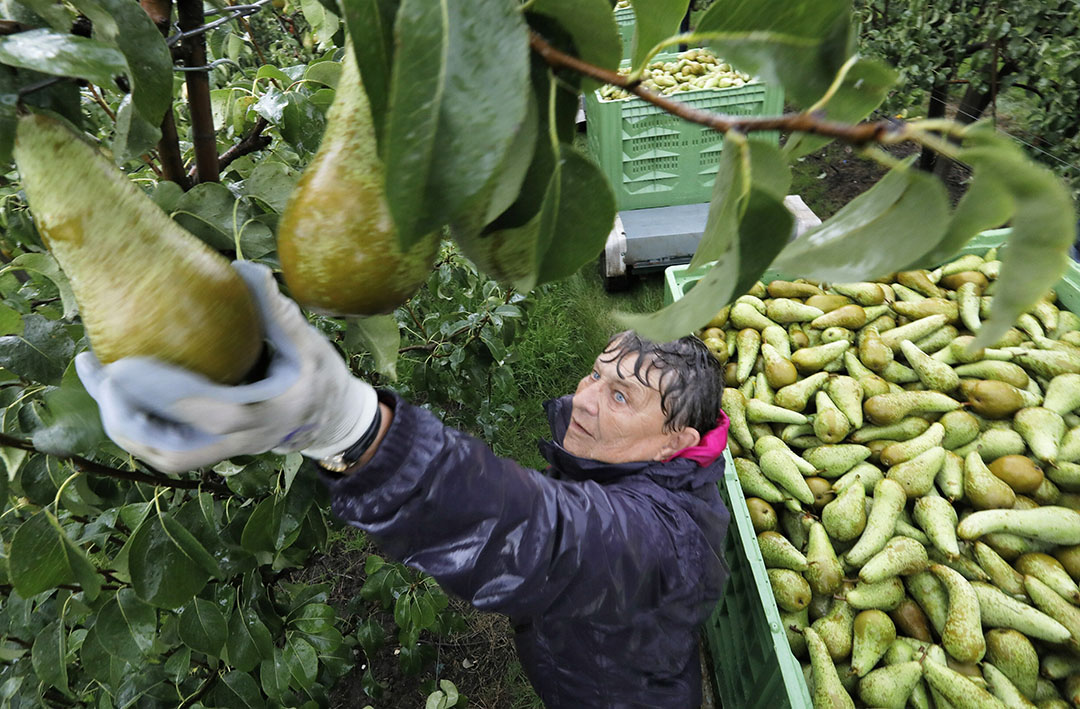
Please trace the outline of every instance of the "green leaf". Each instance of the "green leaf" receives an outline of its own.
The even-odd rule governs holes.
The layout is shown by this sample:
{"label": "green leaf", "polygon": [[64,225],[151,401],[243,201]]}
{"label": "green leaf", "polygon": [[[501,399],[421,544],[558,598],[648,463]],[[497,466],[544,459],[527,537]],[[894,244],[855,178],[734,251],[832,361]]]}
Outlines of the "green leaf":
{"label": "green leaf", "polygon": [[340,19],[334,11],[332,2],[320,0],[300,0],[300,5],[305,18],[310,25],[316,41],[323,43],[329,42],[337,31],[340,24]]}
{"label": "green leaf", "polygon": [[48,391],[44,398],[47,415],[47,426],[34,431],[30,440],[39,451],[61,456],[91,452],[105,437],[97,403],[87,392],[78,378],[73,376],[64,380],[59,388]]}
{"label": "green leaf", "polygon": [[273,658],[265,660],[260,664],[260,683],[265,694],[274,699],[280,699],[289,691],[290,677],[289,667],[285,659],[284,653],[281,648],[274,647],[273,652]]}
{"label": "green leaf", "polygon": [[[61,3],[50,0],[17,0],[26,5],[29,10],[38,15],[48,23],[50,27],[59,31],[66,32],[70,29],[74,16],[70,10]],[[11,13],[9,8],[3,8],[2,16],[18,19],[18,14]]]}
{"label": "green leaf", "polygon": [[[678,33],[682,21],[688,10],[690,0],[632,0],[635,18],[634,33],[631,48],[631,66],[635,67],[641,65],[649,51],[657,44],[668,37]],[[614,15],[609,11],[609,15]]]}
{"label": "green leaf", "polygon": [[172,100],[173,74],[171,53],[163,37],[145,10],[129,0],[71,0],[72,4],[91,19],[95,38],[115,45],[126,58],[128,76],[131,80],[131,96],[138,117],[151,126],[158,127]]}
{"label": "green leaf", "polygon": [[66,638],[67,631],[61,618],[53,621],[37,634],[31,650],[31,659],[34,670],[40,680],[48,686],[54,687],[66,694],[68,690],[68,684]]}
{"label": "green leaf", "polygon": [[11,266],[27,272],[40,274],[54,283],[60,296],[63,309],[63,317],[70,320],[78,311],[74,295],[67,277],[61,270],[51,254],[44,253],[29,252],[20,255],[11,260]]}
{"label": "green leaf", "polygon": [[808,231],[787,246],[773,263],[772,268],[789,276],[836,282],[860,280],[890,273],[915,262],[937,245],[945,235],[948,217],[948,200],[941,182],[926,173],[909,168],[910,158],[904,165],[891,171],[876,185],[856,198],[821,225]]}
{"label": "green leaf", "polygon": [[253,553],[266,553],[273,554],[276,550],[276,530],[280,526],[281,510],[276,504],[273,497],[267,497],[259,502],[244,526],[241,539],[243,548]]}
{"label": "green leaf", "polygon": [[387,168],[387,199],[396,224],[401,248],[408,248],[437,227],[485,208],[492,178],[498,173],[527,113],[528,52],[526,26],[515,6],[502,0],[477,0],[467,3],[402,1],[396,28],[397,45],[382,154]]}
{"label": "green leaf", "polygon": [[376,371],[387,376],[392,380],[397,380],[396,364],[400,342],[400,334],[397,322],[393,314],[352,318],[348,321],[345,337],[345,346],[349,352],[368,351],[374,356]]}
{"label": "green leaf", "polygon": [[264,660],[273,658],[273,642],[269,631],[253,609],[237,607],[234,611],[229,621],[226,647],[230,664],[238,670],[245,672],[253,671]]}
{"label": "green leaf", "polygon": [[713,267],[682,299],[654,313],[637,315],[616,312],[617,322],[657,342],[666,342],[694,332],[711,319],[719,308],[747,290],[761,275],[777,252],[783,247],[792,231],[795,219],[778,197],[765,190],[753,187],[749,194],[744,212],[738,226],[737,240],[731,234],[729,248],[722,253]]}
{"label": "green leaf", "polygon": [[192,559],[177,543],[174,536],[168,533],[162,523],[163,515],[151,513],[139,526],[130,539],[128,565],[134,589],[140,598],[158,607],[167,608],[177,608],[185,604],[205,586],[210,575],[203,565]]}
{"label": "green leaf", "polygon": [[322,61],[309,65],[303,77],[307,81],[320,83],[330,88],[336,87],[341,74],[342,67],[341,63],[333,61]]}
{"label": "green leaf", "polygon": [[716,33],[707,42],[725,60],[766,82],[783,86],[787,94],[800,106],[809,107],[825,94],[839,69],[852,53],[854,41],[850,2],[843,0],[729,0],[714,3],[697,22],[696,34]]}
{"label": "green leaf", "polygon": [[0,337],[0,366],[14,374],[29,381],[52,384],[59,380],[73,355],[75,345],[62,322],[49,320],[38,314],[31,314],[24,317],[23,334]]}
{"label": "green leaf", "polygon": [[245,672],[241,671],[231,671],[222,676],[215,688],[214,695],[216,704],[231,709],[262,709],[266,704],[253,677]]}
{"label": "green leaf", "polygon": [[160,128],[155,124],[142,117],[135,107],[131,94],[126,94],[122,100],[116,114],[115,132],[111,146],[115,163],[120,165],[145,153],[157,144],[161,136]]}
{"label": "green leaf", "polygon": [[391,75],[395,51],[394,28],[400,0],[340,0],[341,8],[370,105],[377,139],[381,147],[384,139],[384,124],[390,96]]}
{"label": "green leaf", "polygon": [[950,218],[945,236],[935,248],[919,260],[919,265],[934,266],[946,262],[979,232],[1003,225],[1013,213],[1014,205],[1008,188],[989,167],[976,167],[973,173],[967,189]]}
{"label": "green leaf", "polygon": [[219,656],[227,638],[227,625],[225,617],[217,606],[211,602],[197,597],[181,611],[179,618],[179,634],[182,641],[194,650],[213,657]]}
{"label": "green leaf", "polygon": [[217,250],[232,251],[235,247],[233,235],[235,229],[239,229],[248,213],[242,206],[238,207],[236,198],[227,187],[219,183],[200,183],[185,193],[178,201],[172,215],[179,224]]}
{"label": "green leaf", "polygon": [[7,165],[11,160],[16,124],[16,106],[18,98],[18,89],[17,74],[15,70],[3,65],[0,69],[0,164]]}
{"label": "green leaf", "polygon": [[[740,225],[753,187],[763,190],[782,201],[790,184],[792,170],[776,148],[761,142],[750,142],[741,137],[726,139],[715,180],[706,227],[690,265],[691,270],[700,268],[710,261],[715,261],[737,245]],[[739,260],[727,261],[733,276],[739,273]]]}
{"label": "green leaf", "polygon": [[303,689],[309,689],[314,683],[317,677],[318,667],[318,658],[315,650],[310,643],[294,634],[290,634],[287,639],[284,655],[291,676],[298,686]]}
{"label": "green leaf", "polygon": [[101,641],[95,628],[91,627],[84,640],[79,652],[80,658],[83,668],[90,677],[107,686],[119,683],[129,665],[124,661],[109,653]]}
{"label": "green leaf", "polygon": [[157,616],[154,608],[137,597],[131,588],[123,588],[99,611],[94,627],[103,646],[109,653],[122,660],[137,666],[146,663],[153,654],[154,641],[157,637]]}
{"label": "green leaf", "polygon": [[385,637],[382,627],[374,618],[370,618],[360,624],[356,632],[357,639],[364,651],[369,657],[373,655],[383,646]]}
{"label": "green leaf", "polygon": [[302,607],[299,614],[291,618],[289,622],[298,630],[305,633],[318,634],[332,628],[337,616],[336,611],[330,605],[319,603],[311,603]]}
{"label": "green leaf", "polygon": [[[618,69],[622,54],[621,38],[610,3],[606,0],[536,0],[527,11],[555,19],[572,37],[579,58],[592,65],[611,70]],[[594,90],[600,86],[600,82],[588,79],[583,82],[583,91]],[[660,14],[672,14],[678,7],[664,9]],[[674,5],[683,5],[684,14],[686,2],[679,0]],[[681,15],[674,23],[676,31],[681,20]],[[649,0],[637,0],[641,4],[647,4]]]}
{"label": "green leaf", "polygon": [[4,303],[0,302],[0,336],[20,333],[23,329],[23,319],[20,313]]}
{"label": "green leaf", "polygon": [[557,162],[543,198],[542,208],[530,221],[520,227],[499,230],[476,237],[455,233],[455,238],[467,256],[490,277],[513,285],[521,290],[529,290],[537,285],[567,277],[599,254],[613,225],[615,212],[614,196],[608,183],[594,163],[571,146],[560,143]]}
{"label": "green leaf", "polygon": [[170,681],[179,684],[188,676],[191,665],[191,648],[185,645],[180,645],[168,658],[164,664],[163,668],[167,675]]}
{"label": "green leaf", "polygon": [[1012,232],[1001,257],[1002,267],[992,302],[991,315],[978,332],[973,347],[983,347],[996,341],[1064,274],[1069,262],[1069,251],[1076,236],[1077,215],[1074,203],[1063,182],[1046,168],[1035,164],[1010,138],[997,134],[993,129],[980,126],[972,131],[960,156],[962,160],[996,177],[1007,191],[1013,207]]}
{"label": "green leaf", "polygon": [[112,46],[97,40],[41,29],[0,37],[0,63],[58,76],[80,78],[105,87],[111,87],[115,77],[129,73],[128,64],[123,54]]}
{"label": "green leaf", "polygon": [[[881,104],[898,77],[897,72],[882,62],[873,59],[859,58],[851,68],[836,93],[822,109],[824,118],[832,121],[854,123],[862,120]],[[791,160],[814,152],[832,142],[831,138],[801,133],[793,133],[784,144],[784,152]]]}
{"label": "green leaf", "polygon": [[27,599],[43,591],[74,582],[80,583],[89,601],[97,598],[101,583],[95,567],[84,551],[70,540],[54,516],[47,510],[41,510],[19,526],[12,539],[8,560],[10,574],[16,593]]}

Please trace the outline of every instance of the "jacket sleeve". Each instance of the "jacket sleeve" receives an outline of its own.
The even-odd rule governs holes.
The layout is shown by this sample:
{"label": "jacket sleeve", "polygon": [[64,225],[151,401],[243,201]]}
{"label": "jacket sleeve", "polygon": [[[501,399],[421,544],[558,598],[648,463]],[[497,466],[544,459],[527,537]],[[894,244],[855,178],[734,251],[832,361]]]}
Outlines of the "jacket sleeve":
{"label": "jacket sleeve", "polygon": [[660,521],[661,512],[647,496],[616,485],[559,481],[495,455],[483,442],[445,425],[427,411],[385,394],[380,398],[395,410],[393,421],[372,460],[354,474],[339,480],[327,478],[334,514],[373,535],[388,554],[435,577],[443,587],[482,609],[501,612],[518,618],[542,613],[563,615],[590,614],[600,609],[615,614],[659,598],[665,584],[656,569],[657,551],[669,531]]}

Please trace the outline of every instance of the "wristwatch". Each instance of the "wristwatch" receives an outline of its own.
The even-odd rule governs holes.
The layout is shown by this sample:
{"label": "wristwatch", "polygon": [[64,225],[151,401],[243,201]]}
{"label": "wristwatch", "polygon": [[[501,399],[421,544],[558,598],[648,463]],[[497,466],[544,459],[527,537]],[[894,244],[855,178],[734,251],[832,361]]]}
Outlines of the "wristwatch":
{"label": "wristwatch", "polygon": [[319,460],[317,464],[321,469],[335,477],[340,477],[342,473],[354,465],[359,460],[374,441],[380,429],[382,420],[381,407],[376,406],[374,417],[368,428],[358,440],[342,452]]}

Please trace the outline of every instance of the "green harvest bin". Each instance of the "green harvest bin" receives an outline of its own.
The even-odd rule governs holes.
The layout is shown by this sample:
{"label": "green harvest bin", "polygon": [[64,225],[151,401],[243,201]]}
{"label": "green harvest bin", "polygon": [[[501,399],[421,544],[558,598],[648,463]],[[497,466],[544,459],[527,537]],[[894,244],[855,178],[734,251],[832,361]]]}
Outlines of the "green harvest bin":
{"label": "green harvest bin", "polygon": [[626,60],[630,59],[631,48],[635,25],[635,16],[633,7],[627,7],[614,10],[615,19],[622,42],[622,59]]}
{"label": "green harvest bin", "polygon": [[[719,489],[731,513],[731,523],[725,543],[725,555],[731,574],[724,594],[704,629],[714,665],[712,669],[722,706],[744,709],[801,709],[813,706],[800,663],[791,652],[779,615],[742,491],[729,452],[724,450],[726,475]],[[665,274],[665,304],[679,300],[706,272],[707,268],[690,272],[685,264],[667,268]],[[1055,288],[1060,303],[1071,311],[1080,313],[1080,266],[1071,262],[1065,275]],[[961,253],[982,253],[1004,241],[1011,230],[1000,229],[980,233],[962,249]],[[761,279],[766,282],[783,277],[775,272],[766,272]]]}
{"label": "green harvest bin", "polygon": [[[615,191],[618,210],[626,210],[709,202],[723,144],[722,135],[710,128],[683,120],[637,97],[602,102],[597,91],[586,93],[585,104],[589,150]],[[672,98],[697,109],[734,116],[750,116],[780,114],[783,108],[783,93],[781,87],[752,82],[743,86],[723,89],[702,89],[673,94]],[[751,133],[751,139],[767,141],[776,146],[779,136],[777,132]],[[671,61],[677,54],[657,55],[658,61]]]}

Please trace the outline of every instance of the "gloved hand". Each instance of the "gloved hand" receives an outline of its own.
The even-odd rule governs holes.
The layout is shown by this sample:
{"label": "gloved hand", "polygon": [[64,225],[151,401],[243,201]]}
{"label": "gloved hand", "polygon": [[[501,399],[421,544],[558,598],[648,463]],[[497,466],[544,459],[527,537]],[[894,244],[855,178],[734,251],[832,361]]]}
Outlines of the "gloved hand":
{"label": "gloved hand", "polygon": [[281,294],[269,268],[249,262],[234,262],[234,267],[250,288],[261,320],[271,358],[265,378],[252,383],[232,386],[218,384],[201,375],[150,357],[125,358],[103,366],[90,351],[76,357],[76,370],[89,394],[98,402],[106,434],[121,447],[164,472],[179,472],[209,465],[236,455],[298,451],[317,460],[343,451],[361,437],[374,418],[378,403],[372,386],[352,375],[336,349],[308,322],[296,304]]}

